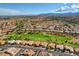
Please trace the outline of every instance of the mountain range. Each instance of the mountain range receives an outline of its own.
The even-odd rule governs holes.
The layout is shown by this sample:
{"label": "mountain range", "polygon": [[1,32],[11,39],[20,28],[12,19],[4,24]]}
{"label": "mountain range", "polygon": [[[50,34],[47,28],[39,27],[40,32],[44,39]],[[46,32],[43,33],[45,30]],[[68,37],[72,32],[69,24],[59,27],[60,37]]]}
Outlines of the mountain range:
{"label": "mountain range", "polygon": [[39,16],[72,16],[79,15],[79,12],[74,13],[70,12],[68,13],[49,13],[39,14]]}

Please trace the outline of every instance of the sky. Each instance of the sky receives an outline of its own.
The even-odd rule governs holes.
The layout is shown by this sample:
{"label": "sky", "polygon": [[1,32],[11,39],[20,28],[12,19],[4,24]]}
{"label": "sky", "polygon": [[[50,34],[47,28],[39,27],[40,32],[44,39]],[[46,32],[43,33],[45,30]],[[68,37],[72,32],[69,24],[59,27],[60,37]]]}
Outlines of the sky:
{"label": "sky", "polygon": [[74,12],[72,13],[76,12],[79,12],[79,4],[77,3],[0,3],[0,15],[31,15],[36,14],[34,15],[38,14],[49,13],[63,13]]}

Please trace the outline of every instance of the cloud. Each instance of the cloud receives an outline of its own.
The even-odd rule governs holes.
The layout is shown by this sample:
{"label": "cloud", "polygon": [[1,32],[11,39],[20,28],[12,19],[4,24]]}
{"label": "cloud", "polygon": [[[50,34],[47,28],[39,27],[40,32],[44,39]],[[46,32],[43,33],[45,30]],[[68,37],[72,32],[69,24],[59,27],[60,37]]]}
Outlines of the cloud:
{"label": "cloud", "polygon": [[70,7],[74,9],[76,9],[74,8],[79,9],[79,4],[74,4]]}
{"label": "cloud", "polygon": [[24,15],[28,13],[22,11],[10,9],[2,8],[0,8],[0,15]]}
{"label": "cloud", "polygon": [[61,13],[74,12],[79,12],[79,4],[72,4],[70,5],[66,5],[59,8],[55,10],[57,13]]}

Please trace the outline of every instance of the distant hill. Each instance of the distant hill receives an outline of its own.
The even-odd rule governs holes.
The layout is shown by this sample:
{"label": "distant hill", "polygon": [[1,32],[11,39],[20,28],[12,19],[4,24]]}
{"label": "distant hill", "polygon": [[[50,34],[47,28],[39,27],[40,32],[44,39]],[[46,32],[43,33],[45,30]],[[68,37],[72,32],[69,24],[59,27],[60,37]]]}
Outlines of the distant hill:
{"label": "distant hill", "polygon": [[68,13],[49,13],[39,14],[39,16],[70,16],[79,15],[79,11],[78,13],[74,13],[70,12]]}

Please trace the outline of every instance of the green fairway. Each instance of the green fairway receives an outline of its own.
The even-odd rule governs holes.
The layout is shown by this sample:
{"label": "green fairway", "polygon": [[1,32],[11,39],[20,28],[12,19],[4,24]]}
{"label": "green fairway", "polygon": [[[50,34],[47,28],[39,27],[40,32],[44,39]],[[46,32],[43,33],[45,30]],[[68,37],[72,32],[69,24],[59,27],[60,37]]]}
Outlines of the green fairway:
{"label": "green fairway", "polygon": [[57,44],[61,44],[74,47],[79,47],[79,44],[74,44],[67,42],[70,40],[75,39],[75,38],[70,36],[66,36],[54,35],[47,34],[46,32],[28,32],[17,34],[19,33],[13,32],[7,36],[6,40],[26,40],[37,41],[41,41],[52,42]]}
{"label": "green fairway", "polygon": [[69,40],[73,39],[73,37],[67,36],[53,35],[48,34],[44,32],[29,32],[17,34],[16,32],[13,32],[7,36],[6,40],[29,40],[42,41],[53,42],[59,44],[63,44],[67,42]]}

